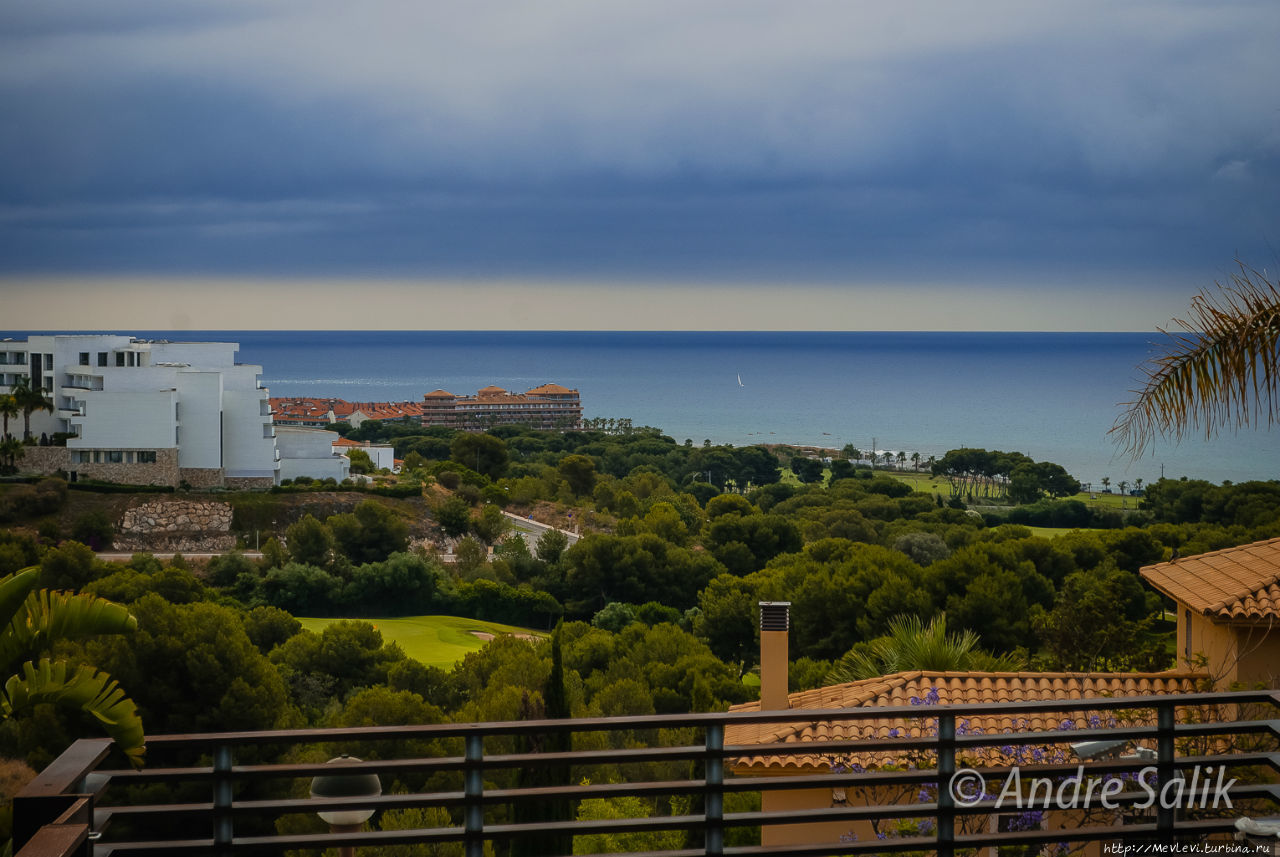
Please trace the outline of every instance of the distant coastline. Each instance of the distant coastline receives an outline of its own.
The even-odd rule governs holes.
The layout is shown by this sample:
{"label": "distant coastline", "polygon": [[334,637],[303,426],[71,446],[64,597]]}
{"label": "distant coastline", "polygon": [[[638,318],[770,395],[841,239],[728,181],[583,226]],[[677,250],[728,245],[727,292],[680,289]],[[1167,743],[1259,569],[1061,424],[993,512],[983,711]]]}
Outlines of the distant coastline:
{"label": "distant coastline", "polygon": [[1228,434],[1210,443],[1194,439],[1175,446],[1165,443],[1137,463],[1120,459],[1107,431],[1137,383],[1135,367],[1149,355],[1153,333],[959,333],[603,332],[133,331],[138,336],[227,340],[241,342],[239,361],[263,366],[262,379],[274,396],[334,396],[351,401],[417,401],[434,389],[474,391],[493,383],[507,390],[525,390],[550,381],[580,390],[584,417],[630,418],[635,426],[654,425],[678,441],[748,444],[777,443],[839,449],[847,444],[937,455],[964,446],[1022,452],[1037,460],[1060,463],[1082,482],[1142,478],[1148,483],[1165,476],[1239,481],[1280,478],[1280,435],[1262,430]]}

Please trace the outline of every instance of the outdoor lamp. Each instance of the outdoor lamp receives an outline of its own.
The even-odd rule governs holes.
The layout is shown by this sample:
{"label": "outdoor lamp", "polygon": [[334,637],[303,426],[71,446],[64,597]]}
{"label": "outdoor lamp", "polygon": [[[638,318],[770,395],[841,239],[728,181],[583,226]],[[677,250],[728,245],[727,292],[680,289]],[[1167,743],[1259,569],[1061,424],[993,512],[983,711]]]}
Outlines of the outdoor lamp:
{"label": "outdoor lamp", "polygon": [[[359,798],[380,796],[382,792],[379,776],[373,773],[362,773],[342,774],[335,773],[315,776],[311,784],[311,798]],[[372,808],[318,811],[317,815],[331,826],[332,832],[354,832],[375,813]],[[330,760],[327,764],[339,765],[358,763],[360,759],[345,754]]]}

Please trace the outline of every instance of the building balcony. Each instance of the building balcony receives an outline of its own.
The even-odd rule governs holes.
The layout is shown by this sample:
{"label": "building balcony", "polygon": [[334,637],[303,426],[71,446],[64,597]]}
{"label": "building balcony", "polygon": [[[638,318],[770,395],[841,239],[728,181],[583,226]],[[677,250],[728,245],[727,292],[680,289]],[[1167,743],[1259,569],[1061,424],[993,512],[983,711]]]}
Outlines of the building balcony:
{"label": "building balcony", "polygon": [[[1280,800],[1280,691],[1239,692],[994,703],[728,713],[149,736],[144,770],[112,768],[110,739],[79,739],[18,795],[14,806],[16,857],[188,854],[282,854],[290,850],[426,844],[463,843],[468,855],[482,855],[486,845],[532,836],[676,831],[684,847],[648,855],[805,855],[913,852],[949,856],[1017,845],[1021,854],[1066,845],[1162,843],[1192,854],[1188,846],[1227,842],[1239,817],[1273,815]],[[1068,810],[1034,825],[998,786],[1017,770],[1021,779],[1082,785]],[[398,808],[444,808],[445,827],[402,829],[326,828],[314,818],[316,812],[362,811],[366,815]],[[670,799],[674,814],[578,821],[574,808],[581,800],[623,797]],[[380,776],[382,785],[342,797],[308,797],[313,777],[337,773]],[[757,735],[768,742],[775,729],[798,720],[828,724],[827,737],[801,742],[725,744],[727,736]],[[794,775],[752,773],[762,760],[792,757],[827,759]],[[334,764],[279,762],[283,757],[338,753],[357,746],[370,760]],[[906,734],[886,728],[874,739],[841,738],[846,723],[912,723]],[[1200,772],[1223,773],[1225,808],[1202,801]],[[1008,757],[1029,747],[1063,748],[1019,769]],[[988,734],[966,730],[969,720],[1003,717],[1012,727]],[[725,845],[728,830],[759,831],[765,845]],[[557,736],[582,736],[591,750],[554,749]],[[853,837],[831,832],[869,825],[888,834]],[[304,816],[286,828],[313,832],[279,833],[275,821],[285,816]],[[393,789],[399,777],[435,790]],[[910,765],[881,763],[889,753],[911,758]],[[1160,798],[1152,806],[1139,783],[1146,782]],[[518,785],[534,772],[542,774],[536,788]],[[537,822],[514,808],[540,808]],[[1054,724],[1085,722],[1088,728],[1054,728]],[[623,783],[607,778],[620,770],[628,772]],[[1115,787],[1083,788],[1083,779]],[[132,786],[161,786],[145,793]]]}

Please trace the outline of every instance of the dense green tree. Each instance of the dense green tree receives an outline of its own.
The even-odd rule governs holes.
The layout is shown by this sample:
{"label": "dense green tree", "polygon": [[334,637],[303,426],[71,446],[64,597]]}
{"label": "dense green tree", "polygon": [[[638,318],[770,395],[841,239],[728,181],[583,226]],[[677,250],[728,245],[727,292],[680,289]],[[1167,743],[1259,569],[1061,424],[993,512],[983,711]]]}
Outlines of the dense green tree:
{"label": "dense green tree", "polygon": [[177,606],[154,594],[147,594],[131,606],[139,627],[128,638],[96,640],[84,644],[88,660],[103,667],[129,688],[149,729],[155,732],[207,732],[282,728],[295,723],[281,676],[247,637],[242,619],[234,610],[206,602]]}
{"label": "dense green tree", "polygon": [[700,593],[698,601],[699,613],[693,621],[693,632],[707,644],[715,655],[725,662],[738,665],[740,671],[755,659],[757,634],[756,605],[758,600],[753,584],[733,574],[721,574],[712,580]]}
{"label": "dense green tree", "polygon": [[535,552],[538,559],[545,563],[553,565],[559,563],[564,552],[568,546],[568,536],[556,529],[549,529],[544,531],[537,541],[535,548]]}
{"label": "dense green tree", "polygon": [[298,620],[285,611],[273,606],[257,606],[245,613],[243,619],[245,630],[252,643],[266,655],[274,648],[302,631],[302,625]]}
{"label": "dense green tree", "polygon": [[111,571],[106,564],[98,562],[92,549],[85,545],[74,541],[68,541],[46,552],[40,561],[42,586],[53,589],[77,590],[94,579]]}
{"label": "dense green tree", "polygon": [[450,459],[492,480],[497,480],[504,475],[509,465],[509,455],[507,444],[500,438],[488,433],[461,433],[453,438],[450,447]]}
{"label": "dense green tree", "polygon": [[754,559],[751,570],[762,568],[770,559],[780,554],[798,551],[802,545],[802,537],[796,525],[781,515],[766,514],[741,516],[731,515],[721,515],[711,522],[705,541],[706,546],[720,558],[720,547],[733,543],[739,543],[747,547]]}
{"label": "dense green tree", "polygon": [[379,563],[367,563],[352,569],[350,578],[343,586],[338,601],[363,614],[385,616],[416,615],[433,612],[441,608],[448,600],[449,577],[435,558],[413,553],[396,553]]}
{"label": "dense green tree", "polygon": [[435,511],[435,517],[441,528],[447,536],[458,537],[465,535],[471,529],[471,513],[469,504],[458,496],[452,496],[439,505]]}
{"label": "dense green tree", "polygon": [[384,645],[381,633],[369,622],[340,620],[329,625],[319,633],[304,631],[291,637],[270,652],[270,660],[280,668],[296,701],[306,710],[323,707],[330,699],[344,697],[354,689],[386,684],[388,667],[406,657],[396,644]]}
{"label": "dense green tree", "polygon": [[790,465],[793,472],[800,481],[805,484],[822,482],[824,476],[823,462],[815,458],[797,456],[792,458]]}
{"label": "dense green tree", "polygon": [[558,471],[561,477],[566,481],[574,495],[579,497],[590,495],[594,490],[597,478],[595,461],[587,455],[572,454],[561,459],[558,465]]}
{"label": "dense green tree", "polygon": [[251,574],[255,567],[240,551],[232,551],[211,558],[206,568],[206,578],[213,585],[219,587],[232,587],[241,574]]}
{"label": "dense green tree", "polygon": [[1080,671],[1136,670],[1153,671],[1168,668],[1170,659],[1162,639],[1152,636],[1152,610],[1159,607],[1158,596],[1146,593],[1135,575],[1117,568],[1105,566],[1074,573],[1067,577],[1050,611],[1038,610],[1033,617],[1034,628],[1047,653],[1050,668]]}
{"label": "dense green tree", "polygon": [[595,613],[592,619],[592,625],[615,634],[633,622],[637,621],[633,605],[617,602],[610,602],[603,608]]}
{"label": "dense green tree", "polygon": [[472,531],[486,544],[496,544],[511,527],[510,521],[503,513],[500,507],[491,504],[487,504],[480,509],[480,513],[471,523]]}
{"label": "dense green tree", "polygon": [[142,573],[129,568],[101,577],[85,585],[81,590],[108,600],[126,604],[132,603],[148,593],[155,593],[171,603],[192,603],[205,600],[207,596],[206,589],[200,580],[187,570],[170,566],[151,573]]}
{"label": "dense green tree", "polygon": [[354,563],[380,562],[394,553],[406,551],[408,544],[408,524],[390,508],[372,500],[362,500],[351,513],[330,516],[326,522],[336,542],[345,555]]}
{"label": "dense green tree", "polygon": [[334,537],[327,526],[310,514],[306,514],[298,521],[288,527],[286,533],[289,558],[295,562],[325,568],[329,566],[335,545]]}
{"label": "dense green tree", "polygon": [[681,609],[693,606],[697,592],[722,569],[712,557],[675,546],[654,535],[616,536],[589,533],[565,553],[569,596],[579,611],[599,609],[612,600],[638,604],[655,599]]}
{"label": "dense green tree", "polygon": [[324,570],[317,567],[290,562],[281,568],[270,569],[258,582],[252,598],[259,603],[279,607],[294,615],[307,616],[329,615],[341,591],[342,582]]}

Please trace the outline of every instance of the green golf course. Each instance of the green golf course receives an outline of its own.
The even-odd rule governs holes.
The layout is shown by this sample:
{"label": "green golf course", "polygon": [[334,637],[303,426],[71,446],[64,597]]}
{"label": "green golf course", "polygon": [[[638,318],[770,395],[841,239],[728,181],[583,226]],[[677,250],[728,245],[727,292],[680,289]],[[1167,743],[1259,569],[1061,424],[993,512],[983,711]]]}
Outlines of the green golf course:
{"label": "green golf course", "polygon": [[[504,634],[546,636],[545,633],[497,623],[451,616],[431,615],[411,617],[359,619],[371,623],[380,631],[385,641],[398,643],[408,656],[428,665],[448,669],[470,652],[478,650],[492,637]],[[342,618],[298,618],[305,630],[318,632]]]}

